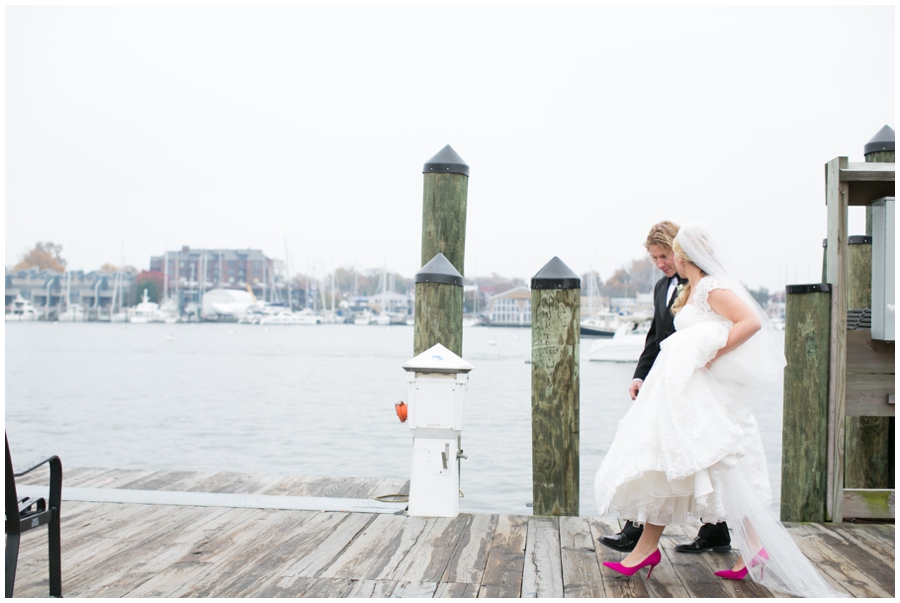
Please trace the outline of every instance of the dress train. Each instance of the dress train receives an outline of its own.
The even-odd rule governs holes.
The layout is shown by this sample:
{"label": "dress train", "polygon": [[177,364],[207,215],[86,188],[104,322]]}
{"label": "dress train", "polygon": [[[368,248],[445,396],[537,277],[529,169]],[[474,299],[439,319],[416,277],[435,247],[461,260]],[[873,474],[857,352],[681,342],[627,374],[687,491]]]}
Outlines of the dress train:
{"label": "dress train", "polygon": [[733,545],[739,548],[751,579],[768,588],[800,597],[836,598],[849,596],[833,590],[799,548],[783,525],[776,517],[770,507],[764,504],[744,474],[743,462],[723,474],[720,483],[724,491],[727,521],[733,532]]}

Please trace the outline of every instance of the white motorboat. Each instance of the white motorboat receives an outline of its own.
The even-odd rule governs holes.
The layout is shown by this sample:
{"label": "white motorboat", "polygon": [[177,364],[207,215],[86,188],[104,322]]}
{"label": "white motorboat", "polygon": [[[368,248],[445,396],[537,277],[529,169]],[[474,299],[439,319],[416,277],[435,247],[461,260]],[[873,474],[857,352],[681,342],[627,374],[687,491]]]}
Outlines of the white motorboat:
{"label": "white motorboat", "polygon": [[173,324],[179,322],[179,313],[178,304],[175,299],[170,297],[159,306],[158,313],[162,318],[162,322],[169,324]]}
{"label": "white motorboat", "polygon": [[580,324],[580,333],[582,336],[603,337],[608,338],[613,337],[621,324],[619,315],[609,311],[602,311],[583,319]]}
{"label": "white motorboat", "polygon": [[135,324],[158,323],[164,322],[164,316],[159,310],[159,304],[149,301],[148,290],[144,288],[142,296],[142,301],[134,307],[128,321]]}
{"label": "white motorboat", "polygon": [[77,303],[67,305],[66,310],[59,314],[57,318],[58,322],[81,322],[85,320],[86,311],[82,305]]}
{"label": "white motorboat", "polygon": [[20,322],[33,321],[37,320],[37,314],[31,301],[25,299],[20,296],[17,296],[12,303],[11,311],[4,316],[6,321]]}
{"label": "white motorboat", "polygon": [[611,362],[637,362],[645,346],[647,333],[649,329],[649,320],[643,316],[622,316],[621,323],[612,338],[601,339],[593,343],[588,354],[588,361]]}
{"label": "white motorboat", "polygon": [[368,310],[364,310],[364,311],[356,315],[353,320],[353,324],[358,325],[369,325],[374,323],[374,317],[372,313]]}

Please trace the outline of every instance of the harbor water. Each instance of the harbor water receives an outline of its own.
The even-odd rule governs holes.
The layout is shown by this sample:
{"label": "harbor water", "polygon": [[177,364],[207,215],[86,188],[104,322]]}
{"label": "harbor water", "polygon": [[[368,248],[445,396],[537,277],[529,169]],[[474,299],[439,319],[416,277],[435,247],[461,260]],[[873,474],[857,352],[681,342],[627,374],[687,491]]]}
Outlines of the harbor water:
{"label": "harbor water", "polygon": [[[240,324],[172,324],[38,323],[6,323],[6,430],[16,466],[57,453],[66,467],[273,473],[310,476],[410,477],[412,437],[394,413],[395,403],[406,399],[406,372],[400,367],[414,355],[412,327],[336,325],[266,327]],[[530,329],[466,327],[463,339],[463,358],[472,364],[462,437],[461,512],[531,514]],[[627,392],[635,364],[587,362],[590,339],[581,340],[580,444],[581,516],[597,515],[593,494],[593,477],[613,438],[618,422],[632,404]],[[763,401],[755,410],[766,450],[776,509],[779,496],[782,410],[779,399]]]}

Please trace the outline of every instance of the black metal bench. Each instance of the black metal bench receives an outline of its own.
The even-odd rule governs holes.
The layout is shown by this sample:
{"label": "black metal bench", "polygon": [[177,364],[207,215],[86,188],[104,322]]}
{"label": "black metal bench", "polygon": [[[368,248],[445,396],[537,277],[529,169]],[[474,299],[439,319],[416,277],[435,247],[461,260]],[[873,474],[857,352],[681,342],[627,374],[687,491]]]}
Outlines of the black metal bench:
{"label": "black metal bench", "polygon": [[[53,456],[17,473],[14,472],[9,449],[8,438],[5,433],[6,447],[5,452],[6,464],[5,513],[6,553],[5,598],[12,598],[17,565],[21,534],[44,525],[48,525],[49,553],[49,593],[51,597],[62,597],[61,586],[60,510],[61,506],[62,471],[61,461],[57,456]],[[15,478],[26,474],[48,462],[50,467],[50,482],[49,503],[43,498],[34,499],[27,497],[21,498],[17,497]]]}

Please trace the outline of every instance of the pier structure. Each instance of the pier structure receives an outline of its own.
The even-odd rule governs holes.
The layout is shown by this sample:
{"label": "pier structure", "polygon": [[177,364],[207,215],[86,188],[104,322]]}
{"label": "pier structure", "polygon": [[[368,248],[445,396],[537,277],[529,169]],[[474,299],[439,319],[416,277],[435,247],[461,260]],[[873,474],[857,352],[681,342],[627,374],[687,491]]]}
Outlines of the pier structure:
{"label": "pier structure", "polygon": [[[596,538],[620,531],[612,520],[576,516],[548,517],[496,514],[462,514],[454,518],[410,517],[376,498],[408,490],[407,480],[311,477],[225,473],[67,468],[62,503],[62,592],[65,597],[607,597],[765,597],[780,596],[753,582],[721,580],[713,572],[733,565],[739,553],[696,555],[676,554],[674,545],[695,535],[697,526],[667,527],[659,546],[664,558],[648,580],[645,571],[627,579],[602,566],[603,561],[620,561],[623,555],[599,545]],[[786,529],[834,590],[856,597],[894,597],[894,525],[789,523]],[[47,546],[44,537],[23,538],[14,593],[16,597],[44,597],[47,592]],[[17,482],[24,489],[47,483],[47,475],[38,470]]]}
{"label": "pier structure", "polygon": [[[788,286],[786,303],[784,405],[782,484],[796,484],[793,488],[782,488],[781,513],[782,521],[823,521],[839,523],[849,518],[891,520],[895,518],[893,417],[894,413],[894,241],[893,200],[895,192],[894,131],[886,126],[866,146],[866,163],[853,163],[840,156],[826,163],[826,204],[828,224],[822,283]],[[848,236],[848,208],[853,206],[872,208],[867,236]]]}

